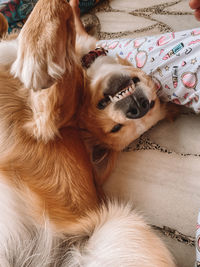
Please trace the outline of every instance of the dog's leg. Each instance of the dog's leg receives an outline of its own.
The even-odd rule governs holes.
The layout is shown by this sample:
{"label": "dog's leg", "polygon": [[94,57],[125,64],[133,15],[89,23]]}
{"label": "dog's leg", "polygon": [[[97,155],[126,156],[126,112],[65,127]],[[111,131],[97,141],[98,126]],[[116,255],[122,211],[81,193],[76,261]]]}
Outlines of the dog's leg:
{"label": "dog's leg", "polygon": [[76,33],[79,35],[83,35],[81,36],[86,35],[84,36],[88,35],[84,27],[80,18],[80,17],[79,0],[70,0],[69,2],[72,8],[72,9],[74,16],[75,25]]}
{"label": "dog's leg", "polygon": [[71,73],[75,58],[74,52],[75,40],[75,35],[73,17],[73,13],[69,4],[64,0],[39,0],[18,37],[19,41],[17,58],[12,67],[12,73],[22,81],[26,88],[33,88],[35,91],[43,88],[47,88],[54,83],[54,81],[62,77],[65,72]]}
{"label": "dog's leg", "polygon": [[[29,94],[28,103],[32,111],[32,117],[28,119],[25,125],[26,130],[33,136],[46,142],[58,135],[60,128],[72,122],[75,114],[81,93],[80,91],[83,86],[83,74],[78,62],[75,51],[75,29],[72,9],[66,0],[40,0],[36,5],[33,11],[24,26],[18,37],[18,45],[17,58],[13,64],[11,70],[15,77],[19,78],[27,89],[32,89]],[[49,88],[46,90],[40,90],[43,88]]]}
{"label": "dog's leg", "polygon": [[76,33],[76,52],[79,56],[79,58],[82,58],[83,55],[88,53],[90,50],[94,50],[96,47],[96,42],[97,42],[96,38],[93,37],[88,34],[85,29],[80,18],[79,0],[70,0],[70,5],[71,5],[74,16],[75,27]]}

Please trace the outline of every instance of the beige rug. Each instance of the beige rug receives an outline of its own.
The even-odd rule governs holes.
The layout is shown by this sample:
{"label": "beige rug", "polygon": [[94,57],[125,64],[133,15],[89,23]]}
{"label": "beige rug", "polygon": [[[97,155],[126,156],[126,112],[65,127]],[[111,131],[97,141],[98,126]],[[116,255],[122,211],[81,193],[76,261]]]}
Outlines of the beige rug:
{"label": "beige rug", "polygon": [[[144,212],[150,224],[154,225],[156,230],[166,242],[176,259],[179,266],[184,267],[190,267],[194,266],[195,256],[194,239],[197,215],[200,207],[200,117],[192,114],[183,114],[173,123],[163,122],[156,126],[145,134],[127,149],[127,152],[122,153],[115,171],[106,185],[105,189],[109,194],[120,195],[133,201],[138,209]],[[83,16],[83,20],[90,32],[101,39],[109,39],[117,37],[135,37],[159,34],[168,31],[178,31],[191,28],[200,27],[200,23],[195,20],[188,5],[189,0],[179,0],[175,1],[165,0],[112,0],[106,1],[99,5],[87,15]]]}

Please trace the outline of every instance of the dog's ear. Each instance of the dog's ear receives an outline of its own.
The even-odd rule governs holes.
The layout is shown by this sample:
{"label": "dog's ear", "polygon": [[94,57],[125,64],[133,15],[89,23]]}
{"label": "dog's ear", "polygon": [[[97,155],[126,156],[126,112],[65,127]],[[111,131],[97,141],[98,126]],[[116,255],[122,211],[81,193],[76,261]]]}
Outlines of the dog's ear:
{"label": "dog's ear", "polygon": [[118,152],[116,152],[111,149],[105,147],[101,145],[95,145],[92,149],[92,163],[96,174],[97,180],[98,178],[97,184],[101,186],[105,181],[110,174],[113,169],[117,158]]}
{"label": "dog's ear", "polygon": [[4,14],[0,13],[0,39],[7,33],[8,29],[8,23],[6,19],[3,15]]}
{"label": "dog's ear", "polygon": [[64,0],[39,0],[20,33],[18,39],[18,45],[17,58],[12,67],[11,72],[23,82],[26,88],[37,90],[50,87],[54,82],[62,77],[65,72],[69,77],[73,69],[75,58],[75,31],[73,13],[70,5]]}
{"label": "dog's ear", "polygon": [[172,122],[182,113],[184,113],[184,111],[188,111],[186,107],[170,102],[165,103],[161,102],[161,104],[164,108],[166,113],[166,117],[165,117],[168,121]]}
{"label": "dog's ear", "polygon": [[109,150],[106,148],[99,145],[97,145],[93,147],[92,152],[92,160],[93,164],[101,164],[102,162],[106,157],[107,155],[108,157]]}
{"label": "dog's ear", "polygon": [[126,59],[121,58],[118,54],[117,56],[117,59],[119,64],[127,66],[131,66],[134,67],[132,63]]}

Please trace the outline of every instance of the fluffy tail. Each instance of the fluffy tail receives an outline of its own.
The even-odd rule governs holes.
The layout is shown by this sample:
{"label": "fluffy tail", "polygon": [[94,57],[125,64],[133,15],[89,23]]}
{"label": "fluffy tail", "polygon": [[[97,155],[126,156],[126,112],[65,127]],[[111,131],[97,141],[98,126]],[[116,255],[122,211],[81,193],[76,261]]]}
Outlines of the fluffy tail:
{"label": "fluffy tail", "polygon": [[125,267],[175,267],[175,264],[170,253],[162,242],[155,234],[148,225],[144,222],[143,218],[134,211],[132,206],[128,204],[124,204],[116,202],[109,202],[108,205],[103,205],[98,212],[89,214],[87,220],[83,221],[82,224],[85,228],[87,235],[78,240],[71,248],[68,259],[68,264],[65,266],[76,267],[118,267],[116,266]]}
{"label": "fluffy tail", "polygon": [[153,232],[148,225],[144,223],[142,217],[137,214],[129,204],[122,204],[113,201],[102,205],[98,211],[90,212],[87,217],[81,220],[79,227],[81,230],[78,235],[69,236],[57,234],[53,231],[47,219],[45,227],[37,226],[28,214],[27,207],[18,194],[5,184],[0,183],[0,266],[9,267],[94,267],[154,267],[175,267],[172,257],[162,242]]}

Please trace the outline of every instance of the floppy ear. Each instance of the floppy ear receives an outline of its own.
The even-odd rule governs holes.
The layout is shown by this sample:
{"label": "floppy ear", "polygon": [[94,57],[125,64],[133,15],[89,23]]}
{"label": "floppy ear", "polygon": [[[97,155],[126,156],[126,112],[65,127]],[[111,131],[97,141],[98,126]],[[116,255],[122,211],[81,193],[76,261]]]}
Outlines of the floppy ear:
{"label": "floppy ear", "polygon": [[169,121],[172,122],[182,113],[187,110],[187,108],[183,106],[169,102],[165,103],[161,102],[161,107],[165,109],[166,114],[165,118]]}
{"label": "floppy ear", "polygon": [[100,145],[95,145],[92,149],[92,161],[96,176],[96,183],[101,186],[105,181],[110,174],[113,169],[117,158],[118,152],[116,152],[108,148],[104,147]]}
{"label": "floppy ear", "polygon": [[134,67],[134,66],[131,62],[126,59],[121,58],[118,54],[117,57],[117,59],[119,64],[127,66],[131,66]]}
{"label": "floppy ear", "polygon": [[23,82],[26,88],[30,88],[37,90],[50,87],[56,80],[61,78],[66,71],[70,74],[72,71],[75,59],[75,34],[73,14],[71,7],[66,0],[39,0],[20,33],[18,39],[19,39],[18,46],[17,58],[12,67],[11,72]]}
{"label": "floppy ear", "polygon": [[102,162],[106,157],[107,155],[108,157],[109,150],[106,148],[99,146],[101,145],[97,145],[93,147],[92,154],[92,162],[97,165],[97,164],[101,164]]}

